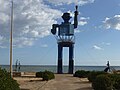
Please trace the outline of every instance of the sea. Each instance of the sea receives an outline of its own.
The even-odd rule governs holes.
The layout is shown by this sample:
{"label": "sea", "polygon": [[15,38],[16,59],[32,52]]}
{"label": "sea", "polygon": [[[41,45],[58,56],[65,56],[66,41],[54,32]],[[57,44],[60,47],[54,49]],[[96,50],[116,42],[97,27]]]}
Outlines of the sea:
{"label": "sea", "polygon": [[[53,65],[21,65],[20,67],[20,71],[23,72],[36,72],[43,71],[47,70],[52,72],[57,73],[57,66]],[[102,71],[107,67],[105,66],[74,66],[74,72],[78,70],[92,71]],[[0,65],[0,66],[2,69],[6,69],[8,72],[10,67],[9,65]],[[68,71],[68,66],[63,66],[63,73],[67,73]],[[111,68],[116,70],[120,70],[120,66],[111,66]],[[13,70],[15,70],[15,66],[13,64]]]}

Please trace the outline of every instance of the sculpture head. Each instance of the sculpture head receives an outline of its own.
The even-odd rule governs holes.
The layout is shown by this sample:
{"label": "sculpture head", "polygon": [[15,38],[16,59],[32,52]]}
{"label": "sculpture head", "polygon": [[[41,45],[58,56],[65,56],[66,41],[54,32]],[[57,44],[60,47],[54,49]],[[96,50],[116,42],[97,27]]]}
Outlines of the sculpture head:
{"label": "sculpture head", "polygon": [[68,23],[71,17],[70,18],[70,13],[64,13],[62,17],[65,23]]}

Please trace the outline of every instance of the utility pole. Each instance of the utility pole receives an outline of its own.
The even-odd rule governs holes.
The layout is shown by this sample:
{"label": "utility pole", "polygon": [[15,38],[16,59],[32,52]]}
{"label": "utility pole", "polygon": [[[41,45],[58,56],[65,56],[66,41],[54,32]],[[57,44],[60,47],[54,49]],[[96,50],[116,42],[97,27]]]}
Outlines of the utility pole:
{"label": "utility pole", "polygon": [[13,56],[12,50],[13,38],[13,1],[11,1],[11,24],[10,37],[10,74],[12,78],[12,73],[13,75],[12,70],[13,72],[12,67],[12,54]]}

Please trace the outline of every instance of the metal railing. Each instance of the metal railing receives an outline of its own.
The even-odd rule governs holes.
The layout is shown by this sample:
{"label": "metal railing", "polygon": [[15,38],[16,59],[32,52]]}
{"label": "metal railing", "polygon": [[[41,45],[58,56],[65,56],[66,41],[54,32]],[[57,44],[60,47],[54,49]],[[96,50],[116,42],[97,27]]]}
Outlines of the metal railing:
{"label": "metal railing", "polygon": [[75,43],[75,36],[73,35],[69,36],[57,36],[57,43],[64,42],[68,42]]}

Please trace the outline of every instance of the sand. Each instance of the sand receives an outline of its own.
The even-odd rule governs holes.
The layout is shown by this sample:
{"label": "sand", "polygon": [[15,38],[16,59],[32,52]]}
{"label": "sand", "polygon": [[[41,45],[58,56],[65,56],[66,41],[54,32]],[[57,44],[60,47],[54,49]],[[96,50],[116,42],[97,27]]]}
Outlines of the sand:
{"label": "sand", "polygon": [[27,77],[27,75],[20,77],[14,77],[15,81],[16,79],[17,81],[20,85],[21,90],[93,90],[91,86],[91,83],[85,78],[81,78],[73,77],[73,75],[71,74],[55,74],[55,79],[47,81],[42,81],[42,78],[36,78],[35,76],[29,75]]}

